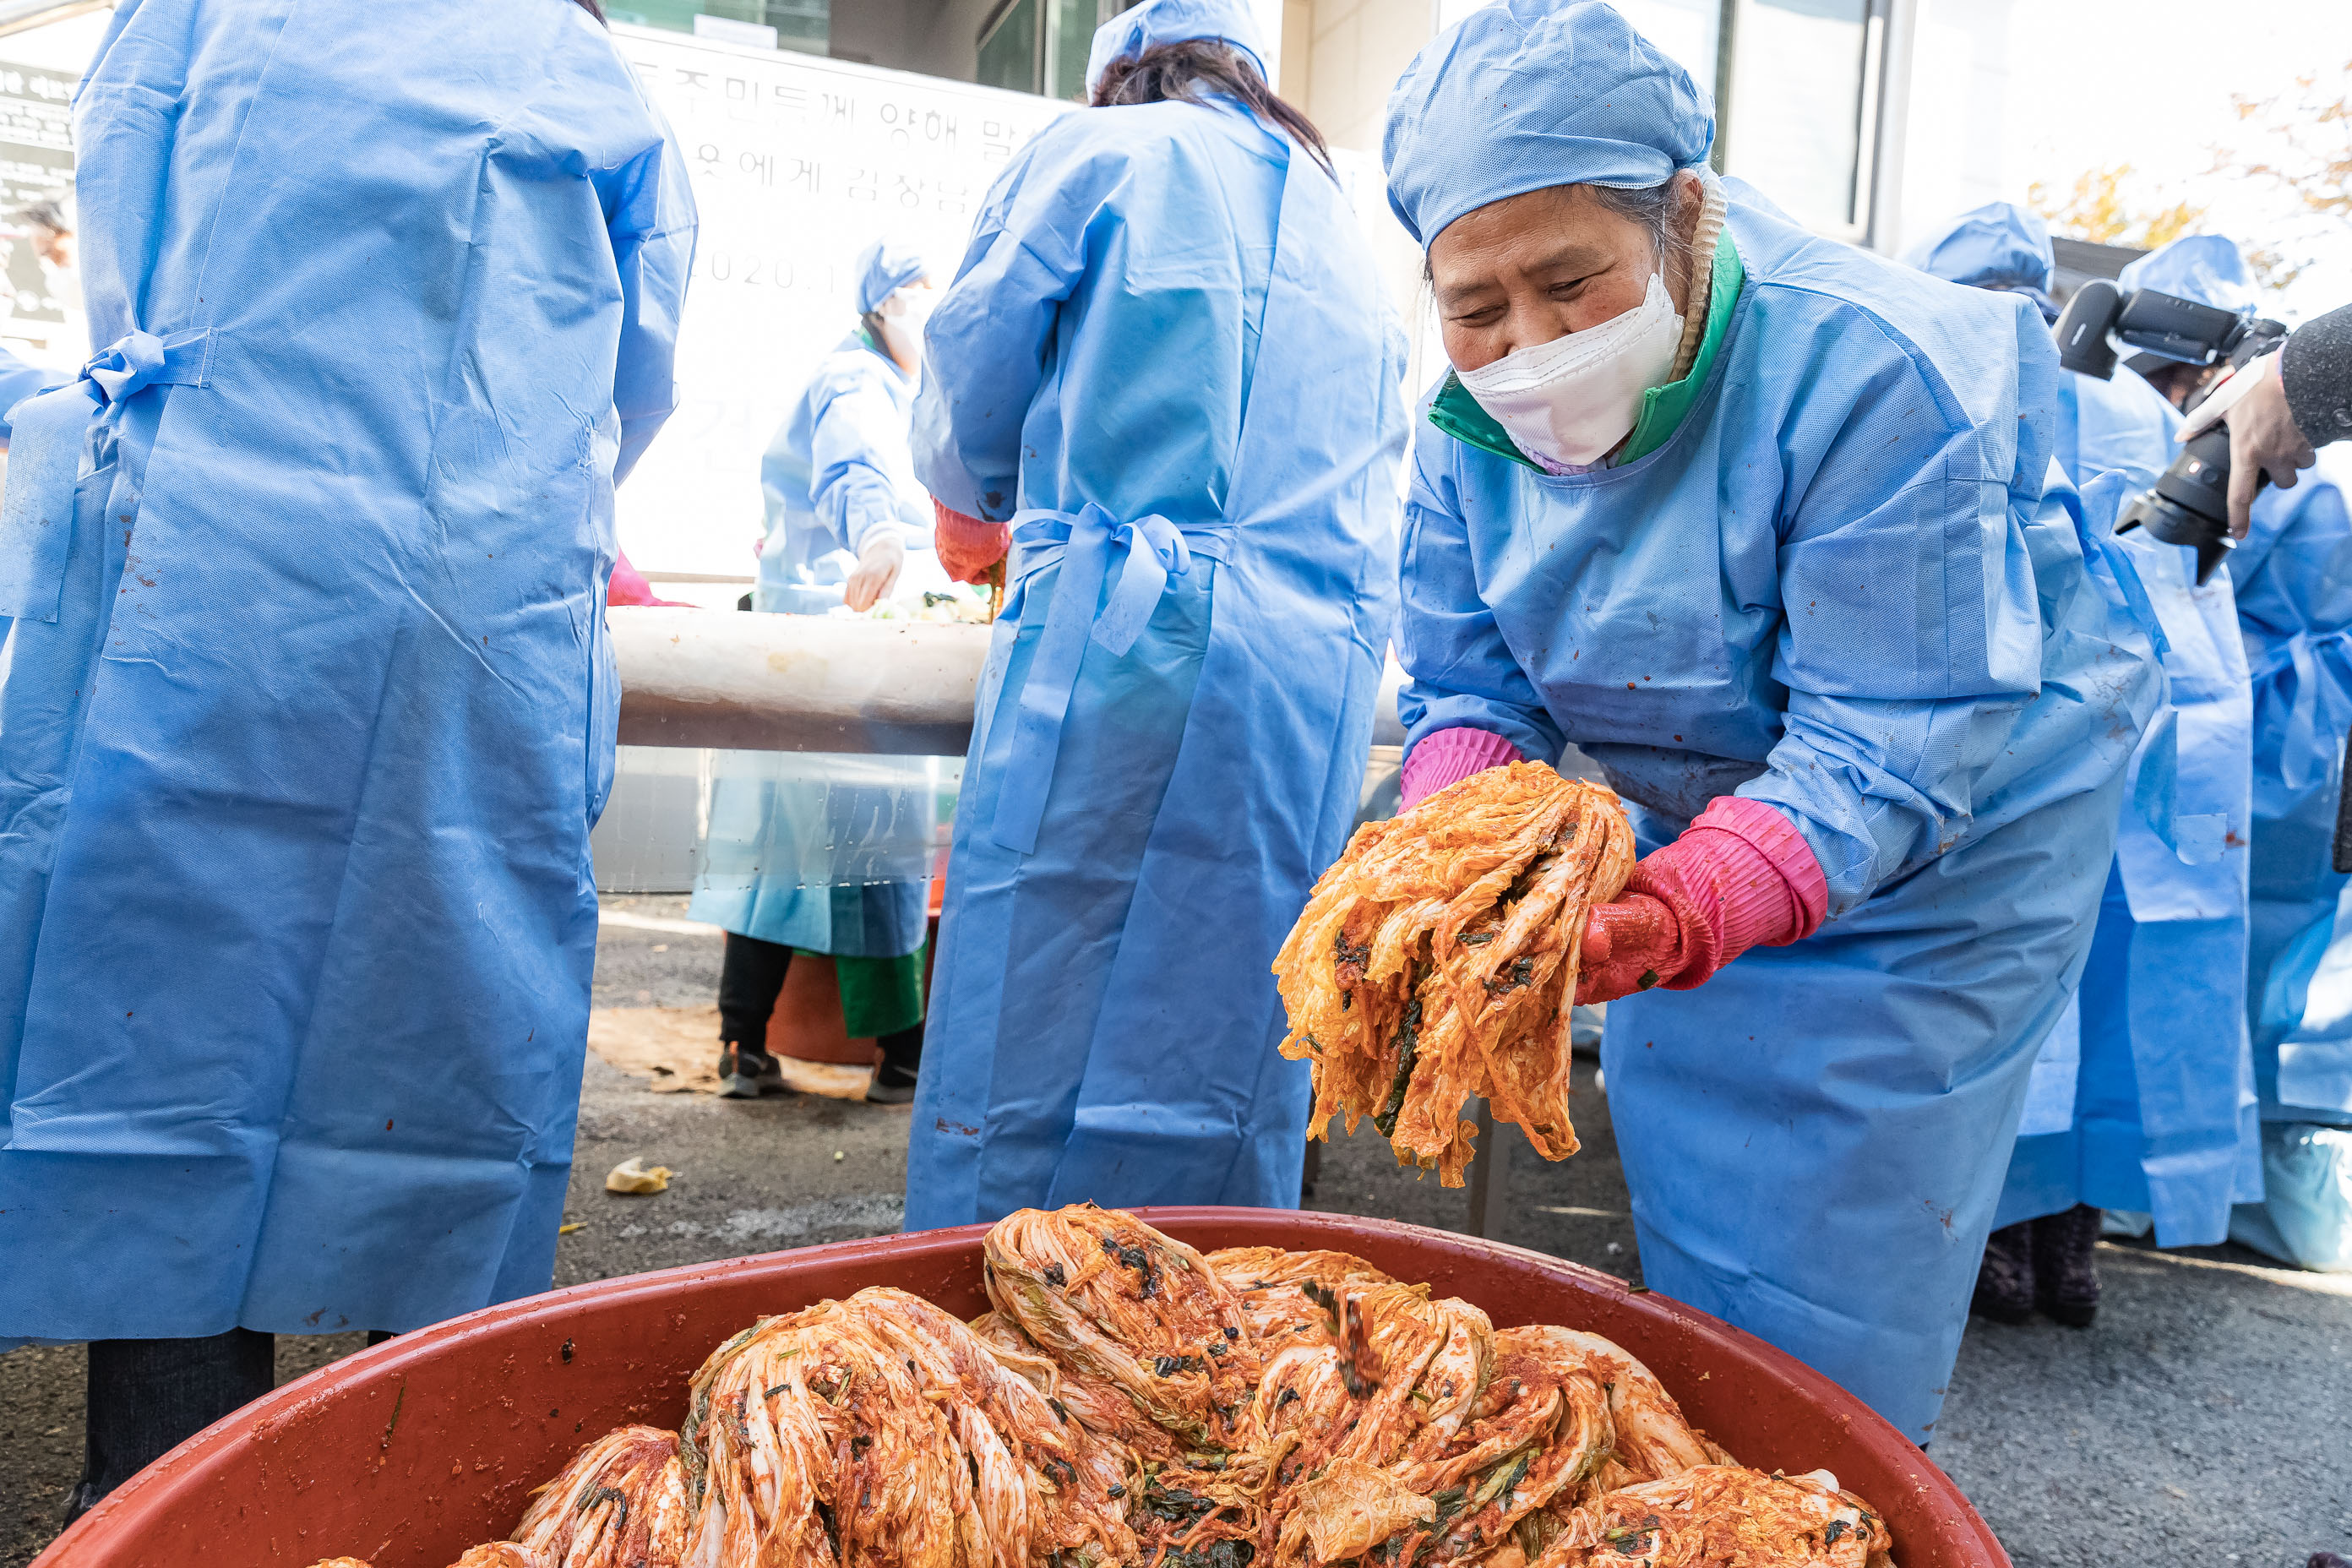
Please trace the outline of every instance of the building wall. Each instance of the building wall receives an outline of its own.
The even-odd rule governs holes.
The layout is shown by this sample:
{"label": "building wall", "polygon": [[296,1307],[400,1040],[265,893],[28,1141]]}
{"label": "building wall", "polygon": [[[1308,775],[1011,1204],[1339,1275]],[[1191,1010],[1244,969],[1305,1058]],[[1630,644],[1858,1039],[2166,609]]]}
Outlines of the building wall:
{"label": "building wall", "polygon": [[1433,0],[1286,0],[1284,22],[1288,58],[1283,74],[1286,94],[1303,109],[1332,144],[1378,156],[1383,111],[1391,87],[1435,29],[1438,13]]}
{"label": "building wall", "polygon": [[953,74],[933,68],[930,60],[943,48],[938,20],[943,0],[843,0],[831,7],[828,55],[834,58],[935,75]]}
{"label": "building wall", "polygon": [[1383,286],[1413,349],[1412,385],[1417,389],[1426,378],[1423,366],[1434,363],[1433,324],[1422,293],[1420,250],[1386,208],[1380,157],[1382,122],[1389,89],[1438,26],[1439,0],[1283,0],[1283,55],[1278,90],[1317,124],[1338,156]]}
{"label": "building wall", "polygon": [[997,0],[929,0],[931,17],[925,31],[923,61],[906,68],[956,80],[972,81],[977,72],[979,29],[996,6]]}
{"label": "building wall", "polygon": [[1307,68],[1313,31],[1314,0],[1283,0],[1282,21],[1283,56],[1276,90],[1287,100],[1303,108],[1307,101]]}

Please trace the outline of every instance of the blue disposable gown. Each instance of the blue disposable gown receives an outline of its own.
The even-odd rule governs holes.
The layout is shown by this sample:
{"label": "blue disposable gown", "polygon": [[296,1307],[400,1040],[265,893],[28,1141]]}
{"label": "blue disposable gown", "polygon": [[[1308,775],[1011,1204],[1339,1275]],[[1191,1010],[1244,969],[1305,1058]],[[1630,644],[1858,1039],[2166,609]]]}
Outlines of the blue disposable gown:
{"label": "blue disposable gown", "polygon": [[[12,436],[6,416],[16,404],[36,394],[45,386],[57,384],[68,379],[64,374],[33,366],[5,350],[0,350],[0,449],[5,449]],[[6,638],[9,623],[7,616],[0,616],[0,640]]]}
{"label": "blue disposable gown", "polygon": [[2352,729],[2352,457],[2341,444],[2320,449],[2319,461],[2291,490],[2263,489],[2254,503],[2248,536],[2228,557],[2252,676],[2253,700],[2253,831],[2248,1004],[2253,1034],[2255,1075],[2263,1121],[2352,1124],[2352,896],[2330,860],[2347,735]]}
{"label": "blue disposable gown", "polygon": [[[2211,1245],[2225,1239],[2232,1204],[2260,1196],[2260,1163],[2247,1035],[2231,1022],[2244,1016],[2251,736],[2247,668],[2228,571],[2196,584],[2194,552],[2158,542],[2142,529],[2119,537],[2162,633],[2166,698],[2137,753],[2078,1007],[2045,1042],[1995,1223],[2003,1226],[2084,1204],[2152,1214],[2161,1246]],[[2058,385],[2057,457],[2072,479],[2084,488],[2093,527],[2109,529],[2120,502],[2147,487],[2173,458],[2179,417],[2160,395],[2126,369],[2109,381],[2065,374]],[[2068,1053],[2076,1062],[2070,1084],[2049,1068]]]}
{"label": "blue disposable gown", "polygon": [[2125,766],[2156,696],[2151,649],[2085,560],[2076,500],[2050,461],[2056,359],[2046,328],[2024,299],[1960,289],[1808,235],[1738,195],[1728,221],[1748,279],[1695,405],[1662,447],[1622,466],[1554,478],[1423,427],[1406,513],[1400,657],[1412,678],[1401,703],[1411,742],[1453,724],[1486,728],[1545,760],[1574,742],[1631,801],[1644,851],[1674,837],[1711,796],[1736,792],[1783,809],[1804,835],[1827,880],[1829,921],[1811,939],[1748,952],[1697,990],[1642,992],[1611,1005],[1602,1052],[1647,1282],[1781,1346],[1842,1382],[1916,1440],[1937,1421],[2035,1049],[2073,992],[2112,851]]}
{"label": "blue disposable gown", "polygon": [[[12,437],[6,416],[16,404],[39,392],[43,387],[58,384],[71,378],[66,374],[31,365],[5,349],[0,349],[0,447],[5,447]],[[5,625],[0,625],[0,636],[5,636]]]}
{"label": "blue disposable gown", "polygon": [[1276,1054],[1285,1022],[1268,967],[1317,875],[1342,850],[1358,795],[1391,620],[1403,347],[1342,193],[1318,164],[1229,103],[1165,103],[1079,110],[1042,132],[998,179],[955,284],[932,318],[917,426],[917,472],[945,505],[994,520],[1021,514],[1011,590],[984,673],[955,828],[926,1057],[909,1141],[908,1228],[990,1219],[1025,1205],[1193,1202],[1295,1205],[1310,1094],[1307,1068]]}
{"label": "blue disposable gown", "polygon": [[221,0],[125,0],[77,99],[79,210],[97,377],[16,408],[0,609],[16,618],[0,673],[0,1338],[64,1340],[412,1327],[548,1286],[572,1150],[597,924],[588,834],[609,789],[617,697],[602,605],[615,554],[611,491],[672,407],[671,351],[695,226],[682,164],[611,38],[569,0],[257,5]]}
{"label": "blue disposable gown", "polygon": [[931,502],[914,475],[908,440],[917,383],[868,342],[860,329],[826,357],[763,456],[761,472],[769,531],[761,552],[756,609],[816,615],[842,603],[843,587],[871,530],[891,527],[899,530],[909,553],[908,574],[936,574]]}
{"label": "blue disposable gown", "polygon": [[[895,759],[849,761],[817,776],[750,758],[714,782],[704,869],[689,913],[733,932],[835,956],[898,957],[917,951],[927,934],[929,880],[873,873],[877,863],[921,859],[880,849],[861,863],[855,853],[814,858],[803,851],[903,831],[916,805],[910,779]],[[933,552],[931,501],[914,477],[908,441],[916,383],[867,341],[860,329],[827,356],[762,458],[761,477],[770,528],[762,549],[753,607],[767,612],[821,614],[840,604],[859,548],[877,528],[899,530],[909,554],[901,578],[929,576],[947,586]]]}

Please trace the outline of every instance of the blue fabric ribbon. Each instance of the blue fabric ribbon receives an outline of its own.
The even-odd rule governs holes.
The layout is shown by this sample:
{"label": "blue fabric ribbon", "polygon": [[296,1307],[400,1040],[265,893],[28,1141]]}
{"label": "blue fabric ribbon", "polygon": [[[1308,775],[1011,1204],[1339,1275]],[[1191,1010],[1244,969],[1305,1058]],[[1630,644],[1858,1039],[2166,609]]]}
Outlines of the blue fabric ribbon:
{"label": "blue fabric ribbon", "polygon": [[[1123,523],[1091,501],[1076,513],[1026,509],[1013,517],[1013,546],[1019,552],[1016,577],[1022,579],[1058,560],[1063,567],[1042,634],[1020,693],[1010,753],[991,831],[994,843],[1022,854],[1033,854],[1064,726],[1087,643],[1090,640],[1114,658],[1126,656],[1144,629],[1171,580],[1188,574],[1193,554],[1224,561],[1229,525],[1184,529],[1154,513]],[[1095,611],[1114,549],[1124,547],[1125,560],[1108,598]]]}
{"label": "blue fabric ribbon", "polygon": [[91,419],[118,419],[128,399],[152,384],[205,385],[210,366],[213,331],[200,328],[163,338],[135,330],[89,359],[78,380],[26,399],[13,409],[12,465],[0,512],[0,616],[55,624],[71,538],[76,489]]}
{"label": "blue fabric ribbon", "polygon": [[[2352,633],[2340,631],[2294,637],[2274,649],[2263,664],[2252,671],[2251,680],[2257,696],[2256,730],[2280,735],[2276,764],[2280,783],[2290,790],[2303,791],[2323,782],[2335,765],[2339,745],[2335,737],[2343,733],[2348,719],[2343,709],[2344,695],[2352,686],[2344,674],[2352,665]],[[2278,715],[2282,673],[2292,670],[2292,686],[2283,720]]]}

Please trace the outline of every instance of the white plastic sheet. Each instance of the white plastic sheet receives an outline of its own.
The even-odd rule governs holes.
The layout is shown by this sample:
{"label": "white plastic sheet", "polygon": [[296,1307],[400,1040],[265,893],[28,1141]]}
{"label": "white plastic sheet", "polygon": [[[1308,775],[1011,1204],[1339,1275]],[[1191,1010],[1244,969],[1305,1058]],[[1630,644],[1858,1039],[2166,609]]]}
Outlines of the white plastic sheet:
{"label": "white plastic sheet", "polygon": [[961,758],[714,750],[702,795],[701,857],[698,889],[747,889],[758,883],[808,889],[915,881],[929,876],[943,855],[963,764]]}

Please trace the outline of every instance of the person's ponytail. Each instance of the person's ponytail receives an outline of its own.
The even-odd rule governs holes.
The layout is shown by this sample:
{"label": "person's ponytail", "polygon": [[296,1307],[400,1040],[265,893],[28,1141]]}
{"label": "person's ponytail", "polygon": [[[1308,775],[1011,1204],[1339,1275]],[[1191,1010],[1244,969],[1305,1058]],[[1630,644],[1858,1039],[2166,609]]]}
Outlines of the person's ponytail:
{"label": "person's ponytail", "polygon": [[1311,121],[1273,91],[1253,64],[1234,47],[1217,39],[1188,39],[1157,45],[1109,64],[1092,92],[1090,106],[1134,105],[1170,100],[1197,102],[1211,93],[1233,97],[1303,147],[1336,179],[1328,146]]}

